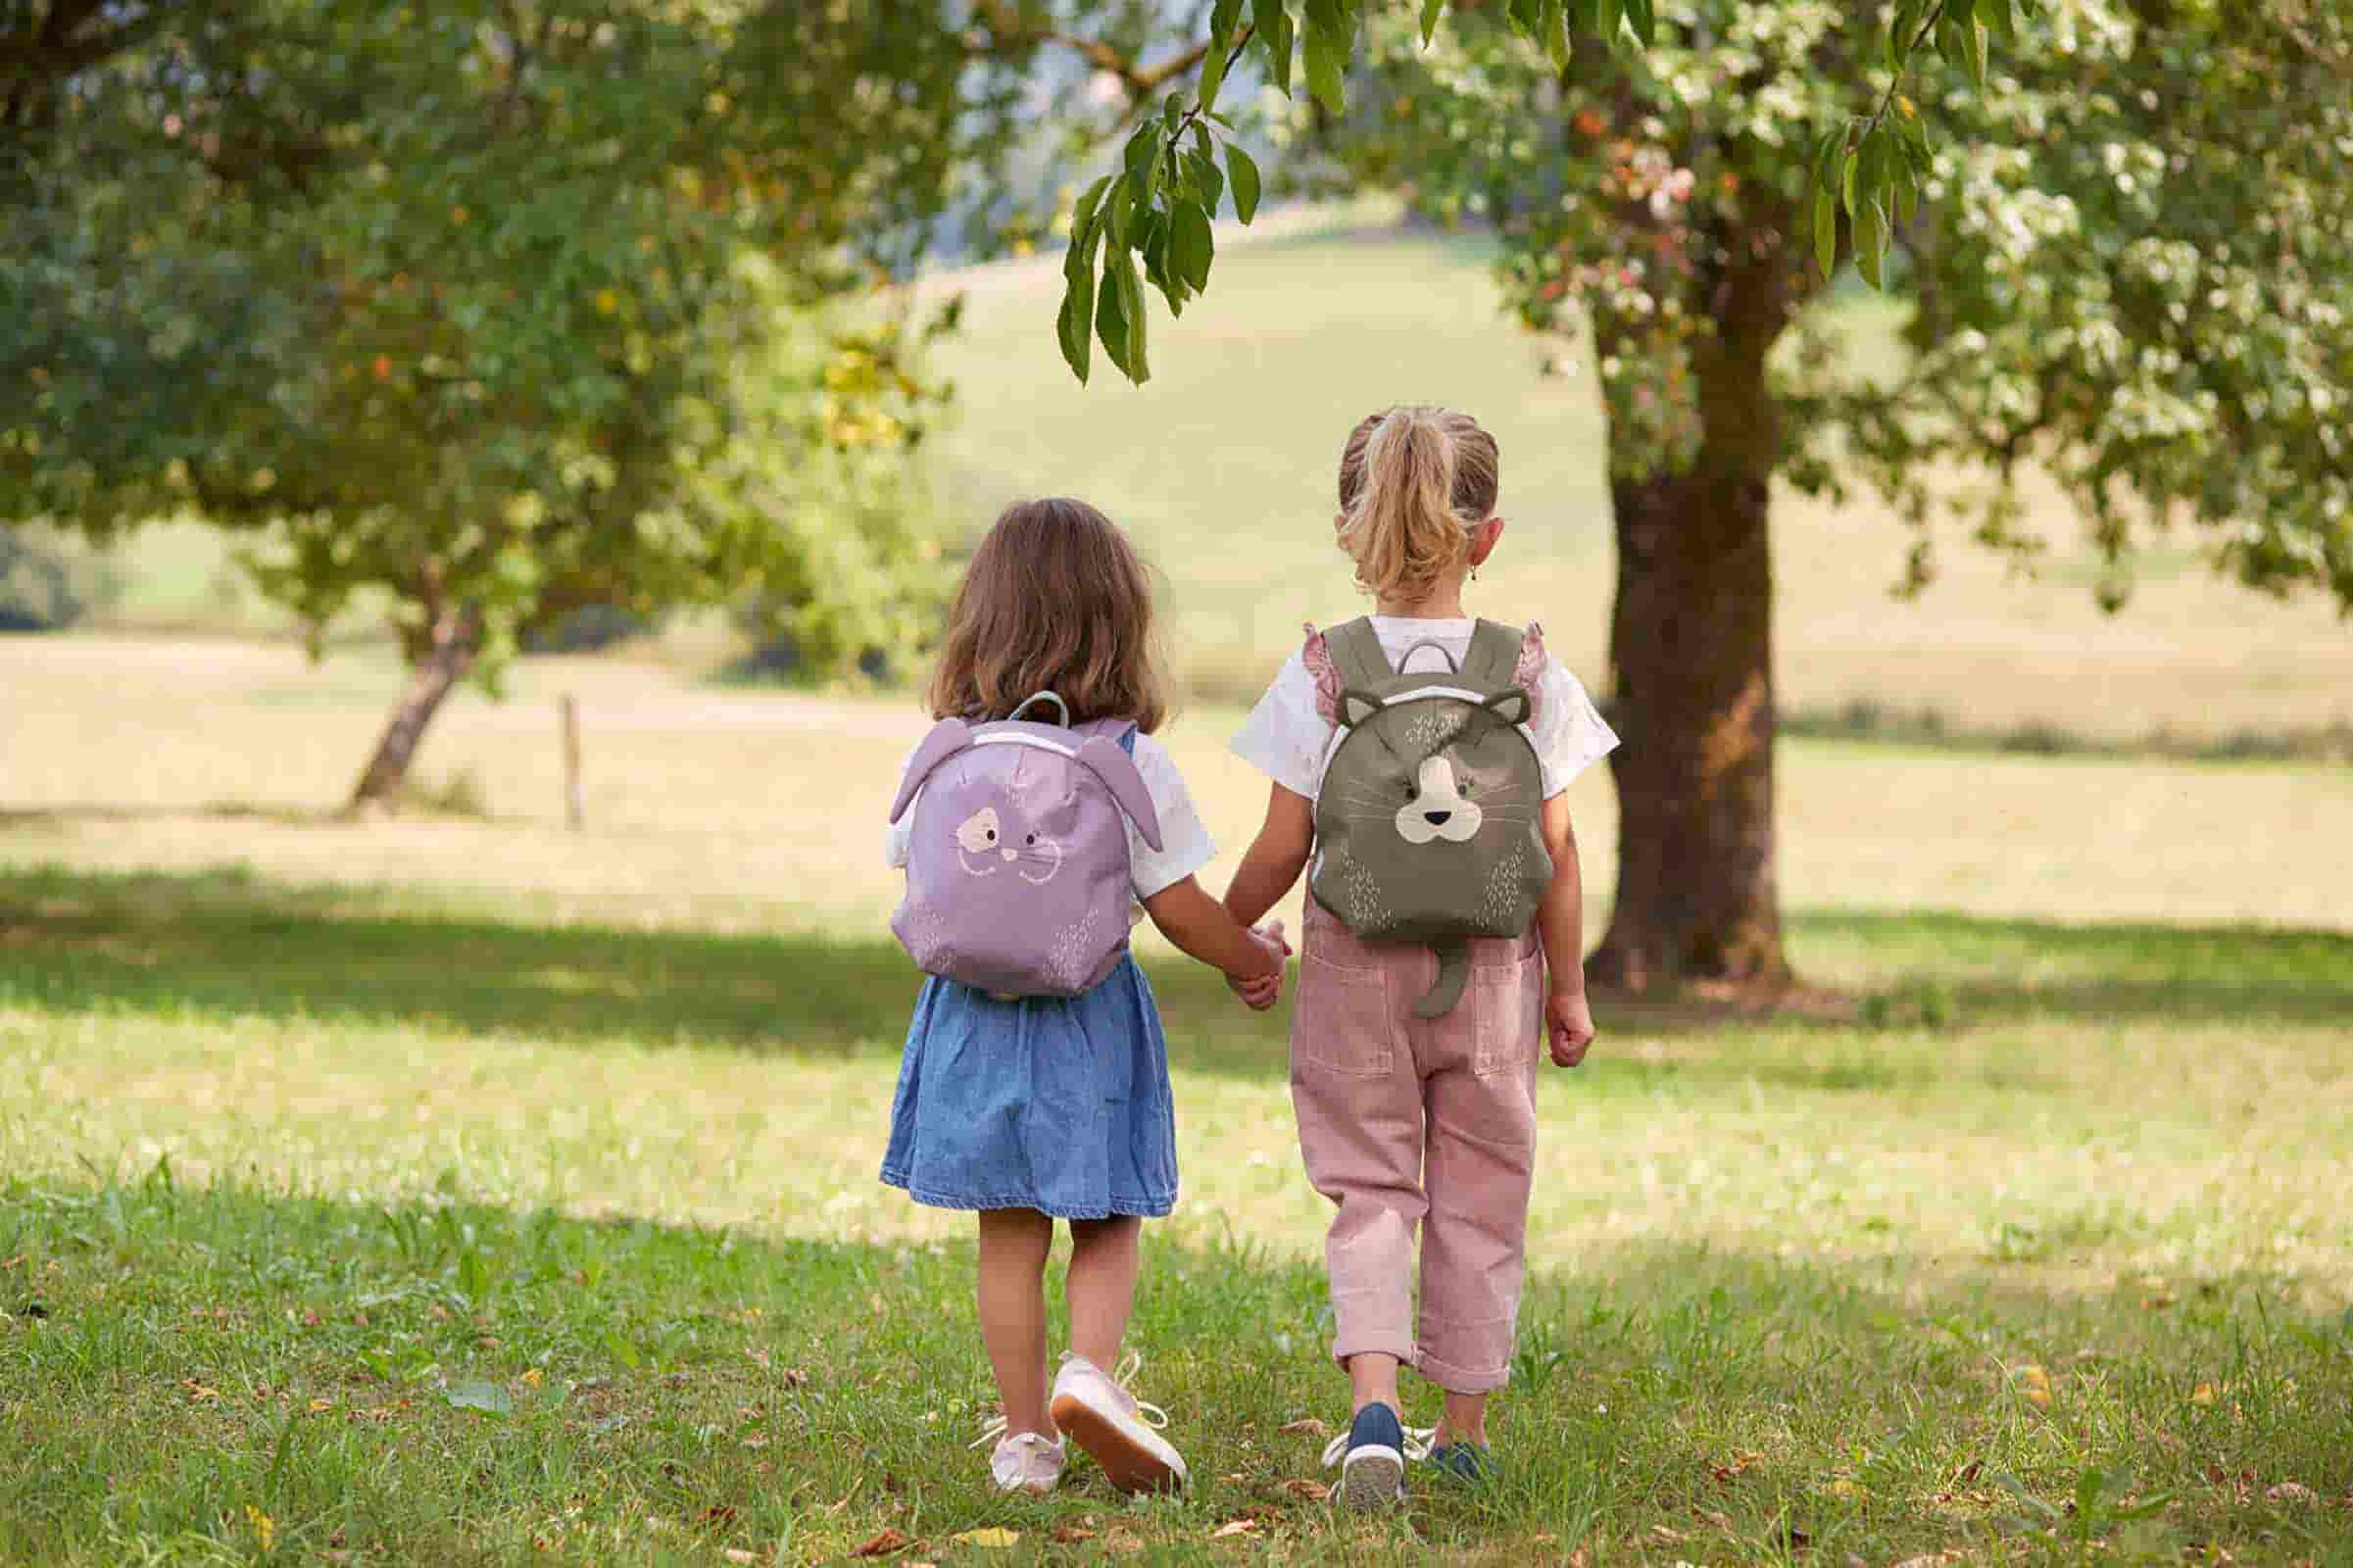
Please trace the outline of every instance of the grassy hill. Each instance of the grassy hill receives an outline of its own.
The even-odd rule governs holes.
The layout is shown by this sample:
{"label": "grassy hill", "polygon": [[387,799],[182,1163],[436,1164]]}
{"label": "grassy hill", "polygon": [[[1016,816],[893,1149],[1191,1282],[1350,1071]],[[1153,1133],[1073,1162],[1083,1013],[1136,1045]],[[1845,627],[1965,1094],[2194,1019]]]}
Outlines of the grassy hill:
{"label": "grassy hill", "polygon": [[[1094,386],[1080,388],[1058,359],[1052,328],[1061,278],[1051,259],[977,270],[947,280],[967,293],[966,332],[942,355],[961,393],[956,425],[937,444],[935,493],[955,523],[976,529],[1015,496],[1068,492],[1096,502],[1139,536],[1167,574],[1179,660],[1209,694],[1252,696],[1304,618],[1328,623],[1359,610],[1343,560],[1327,543],[1339,448],[1356,418],[1396,401],[1441,402],[1473,412],[1499,438],[1503,512],[1513,528],[1473,601],[1483,614],[1544,620],[1556,647],[1600,684],[1612,556],[1599,408],[1591,373],[1544,377],[1539,366],[1549,351],[1505,320],[1478,240],[1387,228],[1313,228],[1264,240],[1228,235],[1210,292],[1178,322],[1154,319],[1153,380],[1134,389],[1100,362]],[[2142,561],[2142,590],[2124,615],[2105,617],[2090,600],[2094,569],[2064,501],[2038,492],[2034,514],[2054,545],[2041,577],[2024,580],[1947,529],[1945,577],[1917,605],[1889,599],[1911,535],[1873,505],[1836,511],[1786,493],[1777,504],[1781,686],[1789,707],[1826,711],[1860,701],[1889,712],[1935,711],[1963,728],[2041,725],[2083,735],[2210,734],[2353,723],[2353,635],[2320,603],[2277,605],[2212,576],[2191,534],[2176,531]],[[1868,301],[1850,310],[1858,353],[1889,360],[1890,307]]]}

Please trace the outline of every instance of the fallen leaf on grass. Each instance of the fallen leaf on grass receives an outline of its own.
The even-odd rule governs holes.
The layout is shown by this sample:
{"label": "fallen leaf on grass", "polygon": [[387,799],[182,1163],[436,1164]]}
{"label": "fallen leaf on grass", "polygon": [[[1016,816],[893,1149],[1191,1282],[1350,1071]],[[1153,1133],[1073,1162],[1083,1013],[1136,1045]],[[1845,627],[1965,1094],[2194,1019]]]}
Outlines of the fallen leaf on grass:
{"label": "fallen leaf on grass", "polygon": [[1683,1533],[1662,1524],[1652,1526],[1652,1534],[1657,1540],[1668,1543],[1679,1543],[1687,1539]]}
{"label": "fallen leaf on grass", "polygon": [[1094,1540],[1098,1536],[1096,1531],[1071,1525],[1062,1525],[1055,1528],[1052,1539],[1057,1544],[1074,1544]]}
{"label": "fallen leaf on grass", "polygon": [[2313,1504],[2319,1501],[2318,1494],[2310,1488],[2300,1483],[2284,1482],[2269,1488],[2265,1495],[2271,1500],[2302,1504]]}
{"label": "fallen leaf on grass", "polygon": [[1216,1540],[1257,1535],[1257,1525],[1256,1520],[1245,1517],[1229,1521],[1210,1533],[1209,1540]]}
{"label": "fallen leaf on grass", "polygon": [[2022,1397],[2037,1408],[2048,1408],[2052,1398],[2050,1383],[2047,1373],[2041,1366],[2030,1364],[2016,1370],[2014,1379]]}
{"label": "fallen leaf on grass", "polygon": [[2193,1390],[2188,1401],[2195,1406],[2210,1406],[2215,1403],[2217,1396],[2216,1387],[2210,1383],[2201,1383]]}
{"label": "fallen leaf on grass", "polygon": [[740,1548],[731,1547],[723,1549],[722,1555],[726,1561],[736,1564],[752,1564],[759,1560],[756,1553]]}
{"label": "fallen leaf on grass", "polygon": [[913,1544],[912,1540],[895,1528],[887,1527],[852,1550],[852,1557],[876,1558],[891,1555],[907,1548]]}
{"label": "fallen leaf on grass", "polygon": [[1941,1568],[1966,1560],[1966,1553],[1955,1548],[1939,1552],[1921,1555],[1906,1559],[1896,1564],[1894,1568]]}
{"label": "fallen leaf on grass", "polygon": [[200,1384],[191,1379],[182,1379],[179,1386],[186,1391],[191,1402],[207,1402],[216,1401],[221,1397],[218,1391]]}
{"label": "fallen leaf on grass", "polygon": [[1871,1494],[1868,1488],[1850,1479],[1840,1478],[1832,1481],[1827,1490],[1832,1496],[1850,1501],[1868,1500]]}
{"label": "fallen leaf on grass", "polygon": [[1106,1533],[1103,1541],[1103,1550],[1122,1555],[1134,1554],[1144,1549],[1144,1543],[1131,1532],[1121,1529],[1114,1529]]}
{"label": "fallen leaf on grass", "polygon": [[983,1527],[955,1535],[950,1539],[958,1544],[987,1548],[1005,1548],[1016,1544],[1021,1538],[1018,1532],[1003,1527]]}
{"label": "fallen leaf on grass", "polygon": [[1289,1423],[1277,1429],[1280,1434],[1294,1436],[1304,1435],[1327,1440],[1331,1435],[1331,1428],[1322,1420],[1312,1417],[1306,1417]]}
{"label": "fallen leaf on grass", "polygon": [[474,1380],[452,1384],[445,1393],[445,1397],[450,1406],[503,1416],[514,1413],[514,1400],[505,1389],[494,1383]]}
{"label": "fallen leaf on grass", "polygon": [[1290,1495],[1302,1501],[1319,1502],[1327,1500],[1329,1496],[1328,1485],[1317,1481],[1302,1479],[1290,1479],[1282,1483],[1282,1490]]}
{"label": "fallen leaf on grass", "polygon": [[309,1413],[316,1414],[331,1411],[334,1407],[332,1400],[321,1398],[316,1398],[309,1401],[307,1408]]}

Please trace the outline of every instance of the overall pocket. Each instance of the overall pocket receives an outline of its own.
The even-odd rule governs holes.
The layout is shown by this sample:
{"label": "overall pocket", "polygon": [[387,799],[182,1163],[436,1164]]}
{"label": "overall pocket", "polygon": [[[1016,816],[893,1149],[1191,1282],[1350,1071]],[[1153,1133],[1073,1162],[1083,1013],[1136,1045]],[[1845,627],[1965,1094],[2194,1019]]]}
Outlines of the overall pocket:
{"label": "overall pocket", "polygon": [[1522,956],[1474,964],[1470,985],[1477,1034],[1473,1054],[1473,1071],[1483,1077],[1523,1071],[1535,1061],[1542,1039],[1542,957]]}
{"label": "overall pocket", "polygon": [[1384,969],[1348,966],[1325,960],[1310,946],[1301,956],[1298,997],[1292,1035],[1294,1059],[1332,1073],[1355,1076],[1385,1076],[1394,1071],[1397,1029],[1389,973]]}

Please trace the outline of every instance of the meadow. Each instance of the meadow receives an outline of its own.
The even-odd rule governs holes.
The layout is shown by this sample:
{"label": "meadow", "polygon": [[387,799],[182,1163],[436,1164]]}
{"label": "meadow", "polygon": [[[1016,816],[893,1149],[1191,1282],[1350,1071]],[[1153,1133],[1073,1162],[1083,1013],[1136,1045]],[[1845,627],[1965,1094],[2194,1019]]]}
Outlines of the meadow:
{"label": "meadow", "polygon": [[[724,651],[694,625],[612,656],[525,661],[503,704],[462,695],[427,737],[410,808],[360,822],[336,814],[400,679],[382,643],[357,634],[312,666],[193,529],[158,529],[123,558],[128,589],[98,632],[0,641],[0,1564],[1325,1562],[1927,1564],[1966,1561],[2353,1563],[2353,778],[2343,765],[2156,755],[2280,751],[2353,721],[2353,642],[2320,606],[2268,604],[2210,577],[2185,534],[2155,547],[2133,607],[2103,618],[2062,508],[2042,496],[2053,557],[2029,580],[1961,549],[1923,603],[1887,600],[1906,538],[1883,515],[1781,501],[1781,881],[1804,1004],[1776,1013],[1610,1001],[1589,1064],[1545,1075],[1522,1347],[1495,1421],[1508,1471],[1477,1495],[1417,1480],[1411,1508],[1370,1521],[1333,1516],[1315,1463],[1346,1388],[1323,1356],[1322,1224],[1292,1143],[1283,1014],[1253,1017],[1149,933],[1142,945],[1171,1036],[1185,1194],[1149,1247],[1133,1340],[1197,1482],[1182,1497],[1128,1505],[1084,1465],[1051,1501],[999,1499],[967,1449],[995,1397],[972,1320],[969,1219],[917,1207],[874,1179],[913,975],[887,936],[880,802],[924,719],[905,695],[749,690],[709,678]],[[1222,888],[1264,801],[1223,740],[1299,622],[1355,612],[1323,529],[1333,453],[1355,416],[1393,399],[1460,402],[1502,436],[1512,560],[1479,586],[1482,612],[1545,619],[1554,645],[1597,687],[1610,552],[1589,385],[1536,373],[1537,348],[1498,322],[1473,242],[1311,226],[1228,250],[1204,306],[1157,333],[1152,385],[1074,387],[1053,354],[1051,264],[966,273],[968,333],[946,353],[962,394],[932,460],[951,527],[1037,490],[1086,494],[1135,529],[1168,579],[1173,650],[1194,697],[1167,737],[1225,852],[1203,880]],[[1604,768],[1573,789],[1595,937],[1611,887],[1615,804]],[[587,830],[565,830],[556,700],[573,695],[585,727]],[[1943,733],[2051,740],[2039,756],[1917,743]],[[1887,319],[1860,313],[1857,353],[1885,354]]]}
{"label": "meadow", "polygon": [[[1049,1503],[998,1500],[964,1447],[993,1399],[971,1318],[968,1221],[913,1206],[873,1180],[911,976],[879,929],[892,890],[859,821],[923,720],[906,703],[710,691],[655,662],[532,661],[506,706],[462,699],[427,748],[431,782],[482,808],[352,824],[330,813],[396,672],[365,653],[314,672],[284,647],[76,637],[0,642],[9,723],[0,884],[0,1561],[828,1562],[869,1544],[904,1561],[1895,1562],[1916,1559],[2353,1561],[2353,1227],[2342,1200],[2353,1065],[2353,900],[2313,839],[2353,808],[2353,778],[2306,765],[1951,756],[1881,745],[1797,740],[1785,747],[1793,956],[1828,999],[1812,1010],[1730,1021],[1672,1006],[1608,1008],[1592,1063],[1547,1077],[1520,1382],[1497,1410],[1511,1476],[1478,1497],[1429,1488],[1396,1519],[1337,1520],[1317,1498],[1318,1426],[1346,1415],[1315,1267],[1323,1214],[1291,1147],[1282,1019],[1250,1017],[1208,976],[1149,946],[1175,1052],[1185,1197],[1152,1237],[1134,1341],[1200,1481],[1183,1498],[1128,1507],[1088,1471]],[[1232,863],[1258,801],[1246,769],[1218,752],[1231,712],[1197,709],[1171,735]],[[580,695],[589,754],[589,831],[563,830],[552,696]],[[1611,832],[1606,779],[1576,786],[1601,911]]]}

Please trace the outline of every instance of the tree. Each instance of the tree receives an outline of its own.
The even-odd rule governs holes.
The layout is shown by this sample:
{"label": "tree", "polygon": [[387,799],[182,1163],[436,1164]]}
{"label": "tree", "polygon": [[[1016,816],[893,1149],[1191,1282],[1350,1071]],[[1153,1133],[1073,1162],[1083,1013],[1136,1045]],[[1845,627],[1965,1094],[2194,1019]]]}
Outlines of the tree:
{"label": "tree", "polygon": [[[2353,379],[2353,98],[2342,90],[2353,26],[2343,13],[2231,0],[2084,0],[2052,17],[2050,42],[1980,91],[1963,78],[1983,41],[1922,77],[1923,111],[1890,89],[1883,121],[1859,124],[1828,84],[1868,71],[1834,7],[1697,0],[1661,21],[1656,45],[1640,53],[1580,49],[1566,67],[1534,58],[1491,19],[1465,12],[1427,48],[1402,22],[1375,20],[1353,113],[1323,141],[1356,175],[1401,187],[1426,211],[1495,223],[1509,299],[1537,332],[1590,336],[1606,411],[1618,561],[1610,669],[1629,743],[1613,758],[1623,815],[1615,915],[1594,961],[1597,978],[1628,986],[1693,978],[1774,987],[1788,976],[1775,883],[1770,499],[1775,479],[1836,490],[1842,461],[1924,525],[1939,493],[1990,543],[2029,550],[2011,481],[2024,465],[2046,466],[2081,500],[2113,571],[2106,598],[2121,601],[2134,536],[2183,516],[2211,526],[2224,563],[2267,589],[2316,582],[2353,606],[2353,472],[2343,429]],[[1891,390],[1844,379],[1823,274],[1860,236],[1873,269],[1881,246],[1912,298],[1910,372]],[[1863,180],[1837,210],[1817,198],[1816,172],[1862,166]],[[1924,112],[1952,128],[1952,145],[1932,155],[1919,126]],[[1973,490],[1940,483],[1967,466],[1992,480]]]}
{"label": "tree", "polygon": [[855,9],[482,0],[418,9],[347,0],[165,6],[55,0],[11,14],[0,182],[13,236],[0,288],[0,516],[42,517],[100,538],[180,508],[253,534],[259,583],[319,631],[363,590],[386,591],[413,677],[354,792],[355,805],[391,794],[439,704],[464,677],[494,683],[520,637],[584,605],[656,606],[742,599],[768,606],[820,667],[909,641],[934,589],[889,460],[918,437],[934,393],[917,374],[918,329],[855,301],[928,234],[961,170],[985,166],[1008,134],[1019,61],[999,72],[916,0]]}

